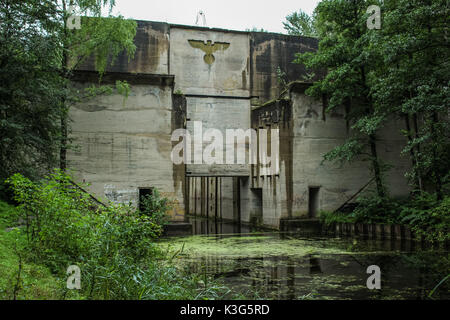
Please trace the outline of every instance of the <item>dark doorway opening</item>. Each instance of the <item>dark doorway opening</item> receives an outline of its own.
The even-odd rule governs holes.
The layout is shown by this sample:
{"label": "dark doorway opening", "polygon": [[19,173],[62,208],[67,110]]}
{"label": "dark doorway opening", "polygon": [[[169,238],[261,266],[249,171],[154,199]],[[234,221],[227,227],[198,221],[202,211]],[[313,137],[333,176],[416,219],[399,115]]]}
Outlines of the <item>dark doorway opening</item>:
{"label": "dark doorway opening", "polygon": [[241,221],[241,178],[239,177],[233,177],[233,220],[236,222],[240,223]]}
{"label": "dark doorway opening", "polygon": [[140,211],[144,211],[144,204],[143,202],[144,198],[150,195],[152,195],[153,191],[153,189],[151,188],[139,188],[139,209]]}
{"label": "dark doorway opening", "polygon": [[262,224],[263,216],[263,197],[262,188],[251,188],[250,190],[252,193],[252,201],[249,206],[253,209],[250,213],[250,222],[254,224]]}
{"label": "dark doorway opening", "polygon": [[318,187],[309,187],[309,200],[308,204],[309,208],[309,217],[312,218],[316,218],[318,217],[319,203],[319,196],[320,188]]}

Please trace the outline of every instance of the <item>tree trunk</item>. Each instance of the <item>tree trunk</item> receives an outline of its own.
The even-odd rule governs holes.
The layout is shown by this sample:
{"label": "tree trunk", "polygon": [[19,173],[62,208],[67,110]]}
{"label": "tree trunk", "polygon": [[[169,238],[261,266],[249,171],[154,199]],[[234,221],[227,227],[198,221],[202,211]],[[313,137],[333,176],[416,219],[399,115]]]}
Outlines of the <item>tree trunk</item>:
{"label": "tree trunk", "polygon": [[[420,170],[418,167],[418,162],[417,155],[414,149],[414,147],[411,147],[410,152],[414,175],[415,175],[414,183],[415,187],[413,193],[417,193],[416,192],[418,189],[421,194],[423,190],[422,187],[422,182]],[[410,118],[408,114],[404,114],[405,123],[407,132],[407,137],[409,142],[412,143],[413,139],[410,123]]]}
{"label": "tree trunk", "polygon": [[433,148],[432,152],[433,162],[432,166],[436,182],[436,188],[437,200],[439,201],[443,200],[442,186],[442,182],[440,174],[439,166],[438,161],[438,154],[437,147],[439,143],[435,127],[435,124],[437,124],[439,120],[438,114],[434,111],[432,114],[431,133],[433,144]]}
{"label": "tree trunk", "polygon": [[[382,198],[385,197],[385,192],[382,180],[382,175],[380,163],[377,152],[376,137],[375,133],[369,135],[369,143],[371,151],[372,161],[373,170],[377,188],[377,192],[378,196]],[[366,83],[366,72],[364,66],[360,67],[361,77],[361,82],[367,93],[365,97],[366,101],[366,106],[365,111],[367,115],[371,114],[373,110],[372,100],[370,95],[370,91]]]}
{"label": "tree trunk", "polygon": [[61,136],[60,157],[60,168],[62,171],[66,171],[67,167],[67,137],[68,133],[67,122],[67,115],[65,111],[66,110],[62,110],[61,115]]}
{"label": "tree trunk", "polygon": [[[65,172],[67,168],[67,149],[68,127],[68,110],[66,110],[66,100],[63,98],[61,102],[61,116],[60,120],[61,126],[61,134],[60,157],[60,169]],[[63,73],[66,77],[68,73],[68,66],[67,45],[66,41],[67,37],[67,10],[66,1],[63,1],[63,9],[64,39],[62,62]]]}
{"label": "tree trunk", "polygon": [[381,169],[377,153],[376,138],[373,134],[369,136],[369,140],[371,151],[372,159],[372,163],[377,189],[377,193],[379,197],[384,197],[385,195],[385,191],[383,186]]}

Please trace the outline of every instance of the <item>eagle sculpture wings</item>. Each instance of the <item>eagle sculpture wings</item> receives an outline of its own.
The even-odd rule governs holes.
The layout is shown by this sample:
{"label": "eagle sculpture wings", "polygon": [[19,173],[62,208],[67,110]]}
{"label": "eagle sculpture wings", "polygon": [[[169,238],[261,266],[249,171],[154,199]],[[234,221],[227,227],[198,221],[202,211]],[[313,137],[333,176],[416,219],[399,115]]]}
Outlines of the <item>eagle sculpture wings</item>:
{"label": "eagle sculpture wings", "polygon": [[206,42],[205,42],[201,40],[188,40],[189,44],[194,48],[200,49],[201,50],[205,53],[204,60],[207,64],[211,65],[215,60],[213,53],[219,50],[225,51],[225,50],[229,48],[230,44],[231,43],[219,42],[215,42],[214,45],[210,39]]}

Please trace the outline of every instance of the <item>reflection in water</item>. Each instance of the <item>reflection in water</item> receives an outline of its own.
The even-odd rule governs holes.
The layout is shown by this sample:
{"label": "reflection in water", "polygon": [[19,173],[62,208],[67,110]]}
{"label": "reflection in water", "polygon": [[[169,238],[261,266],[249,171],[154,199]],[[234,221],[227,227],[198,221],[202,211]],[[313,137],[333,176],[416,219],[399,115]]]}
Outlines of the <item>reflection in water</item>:
{"label": "reflection in water", "polygon": [[220,222],[218,220],[198,219],[193,218],[188,222],[192,223],[193,229],[193,235],[214,235],[233,234],[248,233],[252,231],[252,227],[238,224],[234,223]]}
{"label": "reflection in water", "polygon": [[[439,281],[450,272],[448,251],[441,248],[431,250],[411,242],[332,238],[324,236],[304,237],[292,233],[264,232],[256,232],[248,227],[205,220],[192,220],[194,233],[204,235],[166,240],[174,245],[185,243],[182,262],[193,271],[208,274],[221,279],[236,293],[240,293],[250,298],[281,299],[301,299],[307,297],[322,299],[424,299]],[[382,290],[369,290],[366,286],[368,275],[366,271],[369,265],[379,265],[382,271]],[[450,299],[448,284],[444,284],[435,295],[434,298]]]}
{"label": "reflection in water", "polygon": [[320,265],[320,259],[316,258],[309,257],[310,265],[310,274],[318,274],[322,273],[322,271]]}

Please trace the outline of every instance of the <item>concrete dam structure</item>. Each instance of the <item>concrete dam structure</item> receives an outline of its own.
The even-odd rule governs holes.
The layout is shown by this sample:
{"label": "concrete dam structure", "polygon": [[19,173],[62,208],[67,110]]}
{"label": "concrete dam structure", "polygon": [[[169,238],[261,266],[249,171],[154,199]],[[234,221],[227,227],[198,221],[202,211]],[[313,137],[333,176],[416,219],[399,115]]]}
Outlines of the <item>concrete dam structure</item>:
{"label": "concrete dam structure", "polygon": [[[148,194],[155,188],[174,202],[171,219],[180,222],[192,215],[249,223],[256,223],[278,229],[283,222],[316,217],[321,210],[333,211],[338,208],[370,182],[371,176],[368,164],[362,161],[344,165],[323,163],[323,155],[344,142],[351,132],[344,108],[326,114],[326,100],[317,100],[305,95],[305,91],[311,84],[304,66],[293,63],[296,54],[316,50],[319,41],[311,38],[260,32],[245,32],[142,21],[138,21],[135,56],[129,61],[125,54],[120,56],[114,65],[108,68],[102,82],[114,84],[118,80],[127,80],[132,91],[127,99],[118,94],[98,96],[88,101],[79,103],[71,108],[72,129],[71,138],[76,147],[68,152],[68,166],[73,172],[77,181],[89,183],[89,192],[99,198],[121,203],[132,203],[138,207],[141,196]],[[202,123],[203,133],[208,129],[216,129],[224,133],[228,129],[256,130],[279,129],[279,144],[267,146],[271,154],[275,148],[280,156],[273,158],[275,170],[265,170],[263,163],[249,164],[173,164],[171,153],[177,142],[172,141],[172,133],[178,129],[193,130],[196,123]],[[379,134],[378,146],[380,158],[393,166],[385,178],[393,196],[408,195],[409,189],[403,174],[410,166],[406,158],[398,158],[405,141],[400,131],[404,123],[394,119]],[[88,61],[75,72],[75,85],[82,87],[98,83],[98,77],[92,61]]]}

